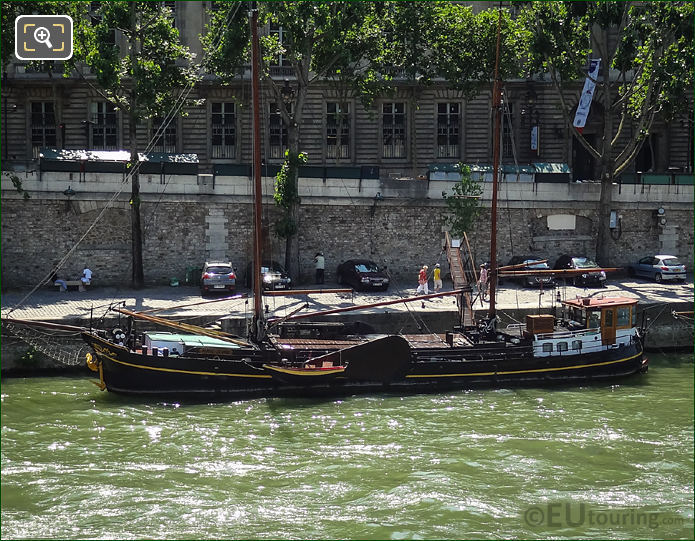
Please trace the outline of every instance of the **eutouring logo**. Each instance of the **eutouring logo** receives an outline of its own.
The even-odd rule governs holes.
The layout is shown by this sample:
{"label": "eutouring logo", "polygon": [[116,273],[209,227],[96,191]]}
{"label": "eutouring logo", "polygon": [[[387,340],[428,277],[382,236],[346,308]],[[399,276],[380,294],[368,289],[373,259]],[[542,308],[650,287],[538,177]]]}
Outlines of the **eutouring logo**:
{"label": "eutouring logo", "polygon": [[593,508],[586,503],[566,503],[556,502],[528,508],[523,514],[524,524],[533,527],[541,526],[562,528],[567,527],[641,527],[656,529],[663,526],[684,525],[684,518],[664,513],[654,512],[647,512],[635,509],[616,509],[610,510]]}

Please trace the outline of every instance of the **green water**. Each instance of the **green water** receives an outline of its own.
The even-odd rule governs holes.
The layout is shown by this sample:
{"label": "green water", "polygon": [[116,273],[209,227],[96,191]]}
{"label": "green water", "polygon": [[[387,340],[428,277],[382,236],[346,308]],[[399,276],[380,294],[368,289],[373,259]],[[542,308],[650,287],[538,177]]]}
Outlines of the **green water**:
{"label": "green water", "polygon": [[260,399],[228,403],[180,404],[130,399],[102,392],[85,379],[65,378],[5,379],[2,383],[2,539],[25,538],[196,539],[273,538],[414,539],[515,538],[693,538],[693,365],[692,356],[651,356],[649,373],[620,384],[575,388],[473,391],[431,395],[350,397],[339,400]]}

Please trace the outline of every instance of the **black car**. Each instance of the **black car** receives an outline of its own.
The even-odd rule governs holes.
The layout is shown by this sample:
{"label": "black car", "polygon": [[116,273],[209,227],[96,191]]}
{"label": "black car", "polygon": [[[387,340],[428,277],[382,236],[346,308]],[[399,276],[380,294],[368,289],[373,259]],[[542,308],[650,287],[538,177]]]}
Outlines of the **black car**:
{"label": "black car", "polygon": [[[530,275],[508,276],[499,280],[500,285],[503,279],[516,282],[528,287],[554,287],[556,284],[555,278],[550,274],[546,273],[542,273],[537,275]],[[540,258],[532,256],[513,256],[507,264],[508,266],[517,265],[525,265],[520,267],[510,270],[516,271],[551,270],[548,264]]]}
{"label": "black car", "polygon": [[[282,290],[291,288],[291,279],[282,265],[275,261],[263,261],[261,265],[261,284],[263,290]],[[250,288],[252,284],[251,278],[253,274],[252,261],[247,264],[246,281],[246,286]]]}
{"label": "black car", "polygon": [[343,262],[339,265],[336,273],[337,283],[349,285],[356,290],[364,290],[375,289],[384,291],[388,289],[390,279],[386,272],[386,267],[381,267],[371,260],[363,259],[354,259]]}
{"label": "black car", "polygon": [[599,265],[588,257],[579,257],[568,255],[563,255],[558,258],[553,268],[558,270],[565,269],[571,269],[582,270],[584,272],[567,276],[566,279],[567,283],[577,286],[587,286],[604,287],[606,279],[606,273],[601,270],[592,271],[591,269],[600,269]]}

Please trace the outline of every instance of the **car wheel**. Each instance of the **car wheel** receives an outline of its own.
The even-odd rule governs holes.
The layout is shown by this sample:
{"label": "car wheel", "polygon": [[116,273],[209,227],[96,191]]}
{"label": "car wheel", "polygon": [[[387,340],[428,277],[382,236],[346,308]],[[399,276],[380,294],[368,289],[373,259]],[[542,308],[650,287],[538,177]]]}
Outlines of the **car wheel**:
{"label": "car wheel", "polygon": [[337,275],[336,280],[337,278],[337,283],[340,285],[344,285],[344,282],[342,273],[338,272]]}
{"label": "car wheel", "polygon": [[628,270],[628,275],[631,277],[635,277],[636,273],[635,274],[635,269],[631,267],[629,267]]}
{"label": "car wheel", "polygon": [[657,273],[654,275],[654,279],[657,283],[661,283],[663,278],[661,273]]}

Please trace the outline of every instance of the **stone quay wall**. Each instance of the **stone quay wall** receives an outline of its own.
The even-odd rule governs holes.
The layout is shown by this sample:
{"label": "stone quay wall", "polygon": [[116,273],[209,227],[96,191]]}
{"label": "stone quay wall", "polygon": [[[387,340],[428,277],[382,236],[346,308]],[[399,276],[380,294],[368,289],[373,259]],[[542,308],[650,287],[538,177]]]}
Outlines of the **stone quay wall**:
{"label": "stone quay wall", "polygon": [[[117,174],[88,174],[82,183],[70,178],[68,173],[19,173],[30,199],[23,199],[5,172],[2,177],[2,288],[33,287],[46,277],[55,263],[66,258],[59,274],[68,279],[76,279],[85,265],[94,270],[94,284],[123,285],[131,283],[131,210],[128,184]],[[301,179],[300,184],[301,208],[300,212],[299,261],[302,282],[312,282],[314,253],[321,250],[326,257],[326,279],[334,280],[337,264],[349,258],[366,257],[388,266],[397,287],[414,287],[420,265],[440,262],[447,274],[446,255],[442,253],[447,209],[441,192],[450,190],[453,182],[383,179]],[[147,285],[164,284],[174,277],[183,280],[208,259],[229,259],[236,265],[242,285],[252,250],[251,180],[247,177],[218,177],[211,183],[194,176],[172,176],[164,181],[142,174],[141,185],[145,277]],[[561,253],[595,256],[599,185],[594,183],[554,183],[502,182],[499,191],[498,220],[498,259],[503,264],[513,255],[529,254],[549,259],[551,266]],[[680,257],[693,269],[693,185],[614,185],[613,199],[618,225],[611,232],[611,265],[622,266],[650,253],[670,253]],[[481,215],[468,235],[476,263],[489,258],[491,184],[485,182]],[[264,196],[263,239],[265,257],[284,262],[284,241],[273,234],[273,224],[279,214],[270,196]],[[264,178],[264,193],[272,193],[272,178]],[[76,193],[68,198],[63,192],[70,186]],[[666,214],[657,215],[660,206]]]}

